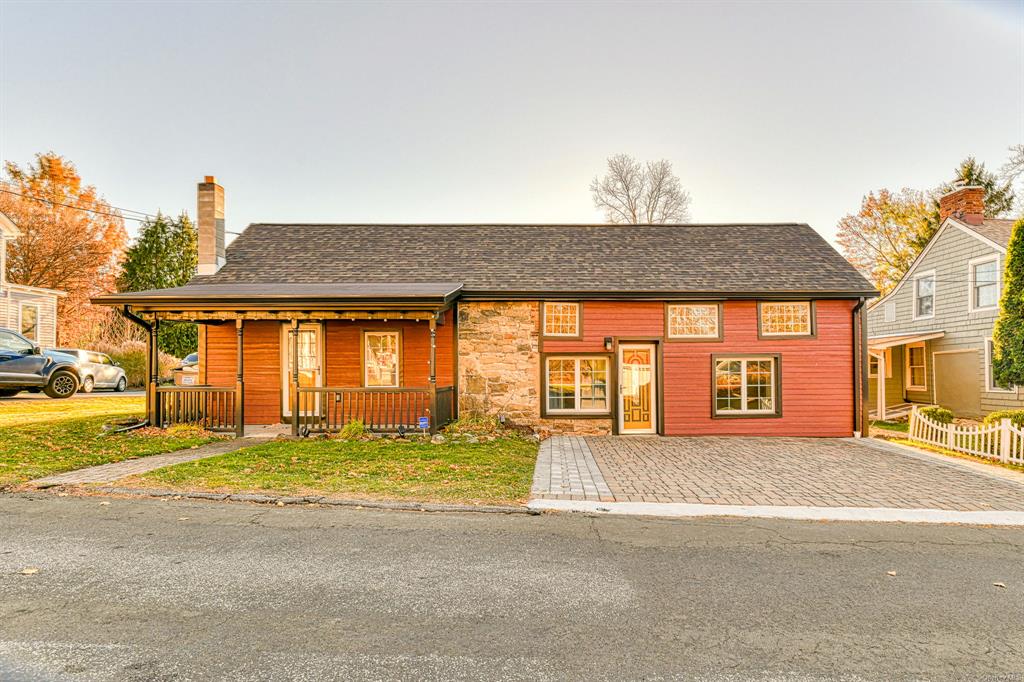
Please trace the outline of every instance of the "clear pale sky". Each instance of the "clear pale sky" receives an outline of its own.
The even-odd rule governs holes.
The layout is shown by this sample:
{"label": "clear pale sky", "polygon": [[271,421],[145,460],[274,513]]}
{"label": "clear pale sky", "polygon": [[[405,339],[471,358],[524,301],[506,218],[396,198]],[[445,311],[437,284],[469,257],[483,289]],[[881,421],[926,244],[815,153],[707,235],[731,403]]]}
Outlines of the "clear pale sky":
{"label": "clear pale sky", "polygon": [[240,230],[249,222],[581,222],[600,221],[587,187],[608,156],[622,151],[643,159],[668,158],[693,197],[693,221],[807,221],[831,240],[839,217],[857,208],[864,193],[879,187],[929,188],[948,178],[960,159],[972,154],[995,170],[1006,161],[1008,145],[1024,142],[1024,2],[804,3],[249,3],[23,3],[0,0],[0,158],[26,163],[38,151],[53,150],[68,157],[111,204],[144,211],[195,212],[195,184],[209,173],[226,186],[228,230]]}

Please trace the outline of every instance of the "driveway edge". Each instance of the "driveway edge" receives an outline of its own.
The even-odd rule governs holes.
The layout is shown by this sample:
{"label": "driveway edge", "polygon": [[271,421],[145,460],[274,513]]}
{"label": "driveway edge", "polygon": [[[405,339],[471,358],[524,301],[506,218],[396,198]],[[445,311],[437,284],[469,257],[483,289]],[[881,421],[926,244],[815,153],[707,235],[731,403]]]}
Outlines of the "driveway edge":
{"label": "driveway edge", "polygon": [[914,458],[955,468],[965,469],[988,477],[1017,484],[1024,487],[1024,474],[992,464],[955,457],[907,445],[873,437],[857,439],[850,438],[845,440],[855,442],[875,448]]}

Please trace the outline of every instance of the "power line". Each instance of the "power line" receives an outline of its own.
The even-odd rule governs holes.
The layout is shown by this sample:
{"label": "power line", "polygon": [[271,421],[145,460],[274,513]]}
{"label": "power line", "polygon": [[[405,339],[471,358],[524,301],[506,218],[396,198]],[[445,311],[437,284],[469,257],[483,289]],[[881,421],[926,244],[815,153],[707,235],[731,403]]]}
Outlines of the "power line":
{"label": "power line", "polygon": [[[128,209],[112,206],[110,207],[122,213],[114,213],[76,206],[43,198],[24,194],[0,187],[0,192],[16,196],[27,199],[75,210],[93,213],[99,215],[118,218],[140,222],[144,222],[147,220],[156,219],[155,215],[132,209]],[[122,214],[125,212],[134,213],[143,217],[128,216]]]}

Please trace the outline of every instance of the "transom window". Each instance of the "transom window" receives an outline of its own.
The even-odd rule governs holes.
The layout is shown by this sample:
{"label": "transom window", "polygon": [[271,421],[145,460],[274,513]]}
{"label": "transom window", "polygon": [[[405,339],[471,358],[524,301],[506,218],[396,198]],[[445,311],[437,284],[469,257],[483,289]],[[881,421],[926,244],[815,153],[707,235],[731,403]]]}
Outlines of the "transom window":
{"label": "transom window", "polygon": [[715,413],[719,415],[774,414],[778,413],[778,399],[776,394],[777,364],[775,357],[760,357],[756,358],[715,358]]}
{"label": "transom window", "polygon": [[38,327],[39,319],[39,310],[38,305],[23,303],[20,306],[20,330],[23,336],[33,341],[39,342],[39,331]]}
{"label": "transom window", "polygon": [[907,388],[913,390],[927,390],[926,371],[926,350],[925,345],[922,341],[921,343],[911,344],[906,347],[907,356],[907,378],[908,384]]}
{"label": "transom window", "polygon": [[556,357],[547,359],[545,373],[547,412],[609,412],[608,396],[609,360],[604,357]]}
{"label": "transom window", "polygon": [[395,331],[369,331],[364,333],[364,386],[369,387],[399,387],[399,333]]}
{"label": "transom window", "polygon": [[670,304],[667,311],[668,325],[668,337],[673,338],[711,338],[715,339],[719,337],[719,305],[714,303],[700,304]]}
{"label": "transom window", "polygon": [[760,332],[762,336],[808,336],[813,333],[812,324],[812,307],[810,302],[760,302]]}
{"label": "transom window", "polygon": [[579,304],[568,302],[544,302],[543,307],[543,331],[545,336],[579,336]]}
{"label": "transom window", "polygon": [[970,266],[970,282],[971,310],[977,310],[995,309],[998,305],[999,283],[998,257],[987,260],[974,262]]}
{"label": "transom window", "polygon": [[914,313],[916,318],[927,317],[932,317],[934,313],[935,273],[927,273],[915,277],[914,282]]}

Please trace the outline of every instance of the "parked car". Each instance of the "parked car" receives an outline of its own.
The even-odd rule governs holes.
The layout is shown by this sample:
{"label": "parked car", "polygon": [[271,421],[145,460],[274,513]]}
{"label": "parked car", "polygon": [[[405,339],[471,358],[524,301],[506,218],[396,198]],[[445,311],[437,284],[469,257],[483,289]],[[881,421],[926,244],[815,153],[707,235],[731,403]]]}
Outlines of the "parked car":
{"label": "parked car", "polygon": [[198,368],[199,358],[198,353],[192,353],[185,357],[182,361],[180,365],[172,370],[172,374],[175,385],[196,385],[198,381],[199,366]]}
{"label": "parked car", "polygon": [[112,389],[118,392],[124,392],[127,387],[127,381],[124,369],[107,355],[102,353],[81,349],[71,349],[59,348],[54,351],[76,357],[81,379],[81,385],[80,390],[85,393],[89,393],[96,389]]}
{"label": "parked car", "polygon": [[42,351],[39,346],[23,336],[11,330],[0,328],[0,397],[12,396],[24,390],[35,392],[43,391],[52,398],[68,398],[76,393],[81,383],[81,379],[75,357],[54,351]]}

